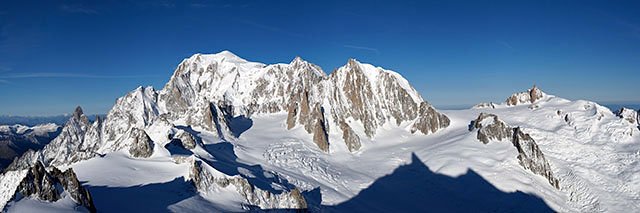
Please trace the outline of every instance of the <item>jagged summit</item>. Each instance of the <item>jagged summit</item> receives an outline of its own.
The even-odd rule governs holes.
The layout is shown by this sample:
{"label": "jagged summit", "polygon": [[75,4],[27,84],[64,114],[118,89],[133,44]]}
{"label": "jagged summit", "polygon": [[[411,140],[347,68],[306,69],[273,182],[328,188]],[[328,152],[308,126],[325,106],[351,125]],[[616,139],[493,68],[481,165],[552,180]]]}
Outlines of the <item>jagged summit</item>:
{"label": "jagged summit", "polygon": [[83,115],[84,115],[82,108],[79,106],[77,106],[74,111],[73,113],[73,117],[78,118],[79,118]]}
{"label": "jagged summit", "polygon": [[303,59],[299,56],[296,56],[289,64],[293,69],[300,70],[307,70],[311,71],[317,75],[322,77],[326,77],[328,75],[317,65],[309,62]]}
{"label": "jagged summit", "polygon": [[548,95],[541,90],[535,85],[533,85],[533,87],[529,89],[525,92],[516,93],[510,96],[505,102],[507,106],[513,106],[523,104],[531,104],[548,96]]}

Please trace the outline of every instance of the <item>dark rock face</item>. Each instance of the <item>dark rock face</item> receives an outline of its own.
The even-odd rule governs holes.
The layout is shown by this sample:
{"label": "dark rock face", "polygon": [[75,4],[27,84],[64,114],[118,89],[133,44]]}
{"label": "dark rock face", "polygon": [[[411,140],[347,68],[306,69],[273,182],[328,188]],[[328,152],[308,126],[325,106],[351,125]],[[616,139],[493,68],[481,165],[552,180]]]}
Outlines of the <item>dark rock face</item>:
{"label": "dark rock face", "polygon": [[636,111],[632,109],[624,108],[622,108],[615,112],[615,113],[617,116],[623,119],[624,119],[630,123],[635,124],[639,124],[640,120],[639,119],[640,114]]}
{"label": "dark rock face", "polygon": [[533,138],[521,131],[520,127],[512,128],[507,125],[494,114],[480,113],[476,120],[472,121],[469,127],[470,132],[477,129],[477,139],[486,144],[493,140],[497,141],[510,140],[517,151],[519,163],[524,169],[529,170],[535,174],[545,177],[552,186],[558,189],[560,188],[558,179],[554,177],[551,167]]}
{"label": "dark rock face", "polygon": [[536,174],[544,176],[548,181],[551,185],[558,189],[560,188],[558,179],[554,177],[550,166],[543,154],[534,140],[527,134],[523,133],[519,127],[513,129],[513,138],[512,143],[517,149],[519,154],[517,158],[518,158],[520,165]]}
{"label": "dark rock face", "polygon": [[81,205],[87,207],[90,212],[97,212],[95,207],[91,196],[88,190],[83,187],[78,180],[76,175],[72,168],[70,168],[63,172],[54,167],[51,172],[52,175],[57,178],[57,179],[62,185],[65,190],[71,197],[75,201]]}
{"label": "dark rock face", "polygon": [[197,144],[195,137],[190,133],[183,130],[179,130],[173,137],[174,140],[178,140],[180,145],[185,148],[188,149],[194,149],[196,146],[196,142]]}
{"label": "dark rock face", "polygon": [[129,153],[134,157],[142,158],[146,158],[150,157],[153,153],[154,148],[155,144],[154,143],[144,130],[133,128],[130,134],[130,136],[133,141],[129,149]]}
{"label": "dark rock face", "polygon": [[25,196],[32,196],[42,200],[51,202],[59,200],[61,191],[55,186],[57,182],[54,177],[47,172],[42,164],[38,162],[32,167],[28,170],[27,174],[18,187],[15,191]]}
{"label": "dark rock face", "polygon": [[297,123],[302,124],[307,132],[313,135],[313,141],[322,151],[327,152],[329,151],[328,131],[326,124],[324,113],[324,110],[319,103],[311,104],[309,100],[308,91],[302,91],[302,92],[292,94],[293,98],[288,107],[287,128],[289,129],[293,128]]}
{"label": "dark rock face", "polygon": [[506,139],[511,139],[512,135],[512,129],[506,125],[503,121],[499,120],[497,116],[493,114],[481,113],[476,120],[472,121],[473,129],[477,129],[477,139],[486,144],[490,142],[490,140],[496,140],[500,141]]}
{"label": "dark rock face", "polygon": [[80,205],[86,207],[91,212],[96,212],[90,192],[81,185],[72,169],[67,169],[64,173],[54,167],[53,167],[49,173],[41,162],[36,162],[34,166],[28,169],[27,173],[16,190],[16,194],[18,193],[25,197],[31,197],[50,202],[54,202],[60,199],[63,192],[67,192],[71,199]]}
{"label": "dark rock face", "polygon": [[311,119],[312,125],[311,130],[313,133],[313,141],[322,151],[327,152],[329,151],[328,131],[325,122],[325,118],[321,108],[319,104],[316,104],[313,108],[311,115],[312,121]]}
{"label": "dark rock face", "polygon": [[360,138],[358,136],[353,130],[346,122],[342,121],[340,123],[340,127],[343,133],[343,139],[345,142],[350,152],[353,152],[359,150],[361,146]]}

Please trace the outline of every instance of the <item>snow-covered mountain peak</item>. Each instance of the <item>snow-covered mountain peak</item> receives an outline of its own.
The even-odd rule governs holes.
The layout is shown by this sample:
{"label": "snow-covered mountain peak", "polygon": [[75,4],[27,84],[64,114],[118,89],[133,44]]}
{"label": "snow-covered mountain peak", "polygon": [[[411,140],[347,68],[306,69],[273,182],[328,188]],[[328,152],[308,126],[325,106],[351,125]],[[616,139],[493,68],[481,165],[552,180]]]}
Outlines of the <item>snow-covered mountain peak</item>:
{"label": "snow-covered mountain peak", "polygon": [[307,61],[303,59],[299,56],[297,56],[288,64],[290,65],[292,69],[297,70],[307,71],[311,71],[317,75],[320,76],[325,77],[326,73],[318,66]]}
{"label": "snow-covered mountain peak", "polygon": [[90,123],[88,118],[84,113],[81,107],[79,106],[77,106],[74,111],[71,117],[65,126],[68,126],[73,125],[77,128],[80,128]]}
{"label": "snow-covered mountain peak", "polygon": [[84,115],[82,108],[79,106],[77,106],[74,111],[73,116],[75,118],[79,118],[83,115]]}
{"label": "snow-covered mountain peak", "polygon": [[255,69],[263,68],[265,64],[257,62],[251,62],[244,59],[227,50],[218,53],[210,54],[203,54],[201,53],[195,54],[190,57],[186,59],[181,63],[187,66],[191,66],[196,69],[192,70],[203,69],[209,71],[214,71],[213,66],[219,66],[226,67],[226,69],[222,69],[220,70],[229,71],[246,72],[255,71]]}
{"label": "snow-covered mountain peak", "polygon": [[408,94],[414,102],[418,104],[425,101],[403,76],[394,71],[389,70],[366,63],[362,63],[356,59],[350,58],[345,65],[339,68],[330,75],[337,79],[338,82],[345,81],[339,79],[347,79],[351,81],[362,81],[374,88],[400,89],[408,93]]}

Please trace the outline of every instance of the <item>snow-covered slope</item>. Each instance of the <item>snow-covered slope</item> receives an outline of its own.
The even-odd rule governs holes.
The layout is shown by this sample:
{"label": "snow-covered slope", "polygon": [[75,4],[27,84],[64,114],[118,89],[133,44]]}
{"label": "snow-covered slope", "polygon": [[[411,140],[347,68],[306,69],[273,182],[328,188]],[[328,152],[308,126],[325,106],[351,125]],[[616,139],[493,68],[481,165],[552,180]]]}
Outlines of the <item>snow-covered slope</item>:
{"label": "snow-covered slope", "polygon": [[55,208],[61,211],[74,209],[78,203],[62,201],[55,204],[33,198],[14,203],[11,199],[27,170],[40,162],[50,170],[72,168],[78,179],[91,195],[97,211],[110,212],[154,211],[193,212],[304,209],[316,212],[372,211],[376,212],[449,211],[517,212],[522,211],[593,212],[604,211],[623,212],[639,208],[640,180],[638,162],[640,154],[640,129],[632,111],[622,111],[616,115],[604,107],[589,101],[571,101],[547,94],[537,87],[512,95],[502,104],[481,104],[469,110],[436,110],[427,102],[397,73],[352,59],[328,76],[317,66],[296,57],[291,63],[269,65],[247,61],[227,51],[215,54],[197,54],[183,61],[162,90],[142,86],[118,99],[106,117],[90,123],[79,107],[62,129],[62,133],[41,151],[26,153],[1,174],[0,204],[12,203],[11,208]]}

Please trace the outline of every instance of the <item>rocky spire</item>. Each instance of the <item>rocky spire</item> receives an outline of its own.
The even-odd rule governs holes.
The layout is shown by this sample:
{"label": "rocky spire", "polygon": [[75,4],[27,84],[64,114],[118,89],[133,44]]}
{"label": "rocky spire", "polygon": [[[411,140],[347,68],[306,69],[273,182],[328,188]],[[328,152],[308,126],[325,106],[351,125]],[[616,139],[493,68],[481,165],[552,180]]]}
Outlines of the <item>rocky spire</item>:
{"label": "rocky spire", "polygon": [[54,202],[62,198],[64,194],[69,195],[73,201],[86,208],[91,212],[96,212],[96,209],[89,191],[82,186],[72,168],[70,168],[63,172],[54,167],[51,167],[49,172],[42,163],[38,161],[31,167],[27,171],[25,176],[15,190],[15,194],[11,200],[22,199],[26,197],[31,197],[45,201]]}
{"label": "rocky spire", "polygon": [[512,95],[505,101],[507,106],[513,106],[523,104],[531,104],[547,96],[546,94],[535,85],[533,85],[533,87],[529,89],[525,92],[516,93]]}

